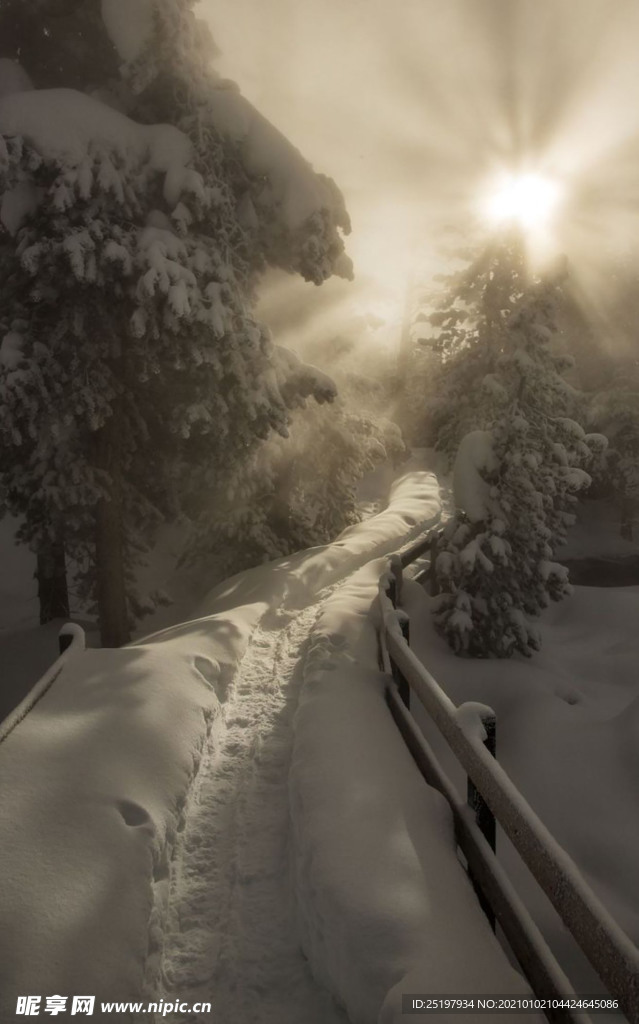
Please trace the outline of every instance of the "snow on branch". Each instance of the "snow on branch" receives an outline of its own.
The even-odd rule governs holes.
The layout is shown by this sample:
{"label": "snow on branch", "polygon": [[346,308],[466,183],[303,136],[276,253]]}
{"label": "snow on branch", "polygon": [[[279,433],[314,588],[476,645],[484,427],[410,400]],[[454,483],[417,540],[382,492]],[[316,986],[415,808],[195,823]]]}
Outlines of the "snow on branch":
{"label": "snow on branch", "polygon": [[24,138],[44,160],[74,168],[82,167],[93,152],[102,151],[122,161],[127,165],[148,163],[152,169],[165,175],[165,199],[171,207],[177,203],[183,190],[201,194],[203,186],[200,177],[188,166],[193,156],[192,145],[186,135],[172,125],[141,125],[95,98],[71,89],[51,89],[11,94],[0,98],[0,134],[6,137],[18,136]]}
{"label": "snow on branch", "polygon": [[470,522],[482,522],[491,510],[490,485],[486,480],[487,475],[496,471],[498,464],[493,448],[493,438],[490,431],[475,430],[469,433],[463,438],[460,444],[454,466],[453,477],[453,489],[456,508],[465,512]]}
{"label": "snow on branch", "polygon": [[124,62],[129,62],[137,58],[152,37],[154,10],[153,0],[101,0],[101,8],[102,18],[108,34],[119,55]]}
{"label": "snow on branch", "polygon": [[351,225],[342,194],[332,178],[317,173],[290,141],[242,96],[234,83],[217,80],[207,92],[207,112],[216,131],[234,146],[253,188],[243,201],[243,216],[246,222],[260,227],[268,261],[290,271],[299,272],[307,279],[319,284],[334,273],[347,279],[352,279],[352,263],[345,254],[341,235],[350,233]]}
{"label": "snow on branch", "polygon": [[310,364],[305,363],[292,351],[282,346],[275,346],[275,366],[282,393],[288,403],[288,399],[294,395],[303,398],[311,396],[319,403],[332,402],[337,396],[337,389],[335,383],[329,376]]}

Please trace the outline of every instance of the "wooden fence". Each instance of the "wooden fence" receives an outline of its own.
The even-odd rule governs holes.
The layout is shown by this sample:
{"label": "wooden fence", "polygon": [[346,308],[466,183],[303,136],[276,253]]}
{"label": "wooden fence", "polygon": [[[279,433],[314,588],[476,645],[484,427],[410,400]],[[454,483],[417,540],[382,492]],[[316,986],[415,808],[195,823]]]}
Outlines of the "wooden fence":
{"label": "wooden fence", "polygon": [[[554,839],[496,760],[496,723],[493,711],[482,705],[455,706],[410,648],[410,624],[400,605],[404,569],[432,547],[433,533],[401,554],[392,556],[380,581],[379,600],[380,622],[380,666],[390,676],[387,691],[388,706],[425,780],[443,794],[452,808],[457,842],[466,859],[471,879],[493,926],[496,918],[536,995],[560,1000],[575,999],[575,992],[494,854],[497,820],[570,931],[605,986],[632,1024],[639,1024],[639,952],[592,891],[570,857]],[[463,801],[410,713],[411,696],[416,695],[468,775],[468,796]],[[563,1009],[545,1011],[550,1020],[584,1022],[590,1019],[587,1013]]]}

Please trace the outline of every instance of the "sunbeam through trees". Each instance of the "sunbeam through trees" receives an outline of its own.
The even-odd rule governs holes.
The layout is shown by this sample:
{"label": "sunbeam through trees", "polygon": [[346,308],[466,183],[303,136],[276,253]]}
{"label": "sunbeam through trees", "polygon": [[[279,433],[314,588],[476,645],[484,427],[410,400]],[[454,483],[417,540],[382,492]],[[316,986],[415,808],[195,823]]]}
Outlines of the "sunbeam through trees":
{"label": "sunbeam through trees", "polygon": [[408,999],[533,998],[550,1020],[583,1021],[588,1010],[623,1010],[630,1024],[639,1021],[639,212],[639,4],[632,0],[0,0],[0,831],[0,1023],[37,1015],[197,1024],[401,1024]]}

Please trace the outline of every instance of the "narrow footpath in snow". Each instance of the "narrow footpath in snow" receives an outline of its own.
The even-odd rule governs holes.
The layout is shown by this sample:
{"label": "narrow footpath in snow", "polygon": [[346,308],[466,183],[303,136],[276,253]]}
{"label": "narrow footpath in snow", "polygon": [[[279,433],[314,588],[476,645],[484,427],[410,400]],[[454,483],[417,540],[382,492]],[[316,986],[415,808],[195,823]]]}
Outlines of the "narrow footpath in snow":
{"label": "narrow footpath in snow", "polygon": [[160,991],[165,1000],[178,999],[192,1005],[202,1000],[212,1003],[212,1014],[168,1017],[173,1021],[268,1024],[343,1024],[347,1018],[328,993],[315,982],[297,941],[288,860],[289,829],[288,778],[293,738],[293,721],[299,697],[305,643],[321,605],[321,601],[295,614],[270,615],[255,631],[224,704],[225,740],[209,743],[183,814],[183,828],[175,848],[171,873],[167,928],[161,968]]}

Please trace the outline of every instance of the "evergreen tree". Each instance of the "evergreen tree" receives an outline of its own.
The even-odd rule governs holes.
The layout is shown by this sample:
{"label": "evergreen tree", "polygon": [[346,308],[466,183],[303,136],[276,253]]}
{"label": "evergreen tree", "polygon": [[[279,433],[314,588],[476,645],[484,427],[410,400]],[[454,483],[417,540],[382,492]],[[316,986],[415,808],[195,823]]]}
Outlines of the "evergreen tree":
{"label": "evergreen tree", "polygon": [[489,391],[492,410],[485,430],[474,430],[462,440],[455,463],[454,486],[457,511],[445,529],[434,551],[434,569],[438,594],[434,606],[435,623],[456,653],[477,657],[507,657],[517,652],[527,655],[539,647],[539,634],[530,621],[552,600],[558,600],[570,592],[567,571],[553,559],[572,521],[577,492],[588,486],[590,479],[585,470],[594,452],[601,451],[606,442],[600,435],[589,435],[568,415],[573,397],[562,376],[568,360],[553,353],[552,340],[555,327],[555,305],[560,286],[556,278],[533,285],[517,310],[506,321],[500,320],[499,356],[494,370],[481,384]]}
{"label": "evergreen tree", "polygon": [[25,189],[28,200],[12,237],[4,232],[1,258],[10,285],[12,321],[4,326],[20,333],[20,362],[0,371],[5,400],[0,410],[1,472],[6,506],[26,518],[22,536],[36,548],[47,539],[56,543],[61,533],[98,604],[104,645],[126,642],[132,618],[140,611],[131,583],[136,559],[162,518],[174,518],[182,512],[180,486],[187,476],[209,492],[272,430],[286,435],[290,409],[306,396],[329,397],[325,379],[294,366],[274,347],[265,328],[253,319],[250,307],[251,270],[234,197],[224,174],[223,141],[211,136],[202,172],[192,167],[193,149],[185,135],[171,126],[141,126],[94,99],[67,89],[6,96],[0,111],[0,133],[5,137],[0,188],[12,207]]}
{"label": "evergreen tree", "polygon": [[[455,254],[458,259],[471,260],[462,267],[436,279],[442,287],[437,294],[431,296],[426,320],[432,332],[430,347],[437,353],[439,368],[429,389],[433,397],[427,410],[429,441],[452,462],[461,439],[469,430],[483,425],[492,413],[492,407],[483,408],[489,390],[480,391],[475,383],[494,371],[497,361],[507,348],[511,318],[528,286],[529,277],[523,240],[519,232],[513,229],[494,239],[479,252],[459,251]],[[428,366],[432,372],[432,359]]]}

